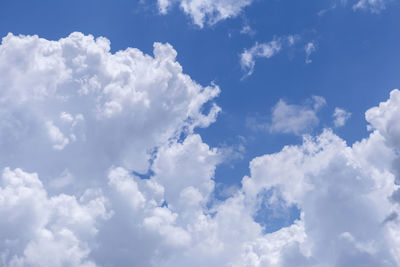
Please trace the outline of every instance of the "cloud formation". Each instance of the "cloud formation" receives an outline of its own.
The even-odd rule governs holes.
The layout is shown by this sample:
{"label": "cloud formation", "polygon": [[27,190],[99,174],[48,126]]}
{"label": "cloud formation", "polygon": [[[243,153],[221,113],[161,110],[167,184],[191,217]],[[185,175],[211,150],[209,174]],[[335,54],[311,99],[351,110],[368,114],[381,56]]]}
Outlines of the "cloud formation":
{"label": "cloud formation", "polygon": [[387,0],[359,0],[358,2],[353,5],[353,10],[367,10],[371,12],[372,13],[379,13],[383,10],[387,8],[386,7]]}
{"label": "cloud formation", "polygon": [[287,104],[284,100],[280,100],[272,109],[271,123],[268,127],[269,131],[277,133],[292,133],[298,135],[300,135],[308,132],[318,125],[319,121],[317,114],[320,108],[326,104],[325,98],[318,96],[313,96],[310,100],[308,104],[303,105]]}
{"label": "cloud formation", "polygon": [[171,7],[175,4],[179,4],[180,8],[184,11],[184,13],[190,16],[194,24],[198,25],[201,28],[203,28],[205,24],[212,25],[222,20],[235,17],[239,15],[245,7],[251,4],[254,0],[157,0],[158,6],[160,14],[166,14]]}
{"label": "cloud formation", "polygon": [[306,54],[306,58],[305,61],[308,65],[309,64],[313,61],[310,58],[311,54],[316,51],[316,45],[312,42],[310,42],[306,44],[304,49]]}
{"label": "cloud formation", "polygon": [[[53,42],[34,36],[6,36],[0,47],[0,69],[3,74],[0,84],[0,143],[0,262],[2,266],[179,266],[396,266],[400,264],[399,211],[396,162],[400,146],[399,129],[400,90],[392,91],[389,100],[367,111],[366,116],[371,131],[370,136],[350,146],[328,129],[317,137],[305,136],[301,145],[286,146],[279,152],[254,158],[250,164],[250,175],[243,177],[240,188],[234,190],[223,200],[214,198],[216,168],[224,156],[220,149],[209,147],[195,131],[195,127],[206,127],[216,120],[219,109],[215,104],[207,114],[202,113],[204,104],[213,100],[220,91],[216,85],[203,87],[192,80],[175,60],[176,52],[170,45],[155,43],[153,57],[131,48],[111,54],[108,39],[73,33],[68,37]],[[256,220],[262,206],[278,206],[285,212],[295,205],[300,211],[300,217],[281,229],[270,231]],[[294,118],[286,114],[304,115],[307,119],[326,102],[323,98],[315,97],[306,107],[278,102],[276,118]],[[276,128],[300,134],[301,126],[289,127],[287,123]]]}
{"label": "cloud formation", "polygon": [[[244,78],[253,74],[256,62],[257,59],[263,58],[268,59],[276,55],[283,50],[294,46],[298,44],[301,39],[301,35],[287,35],[289,36],[277,37],[273,38],[273,40],[264,43],[260,43],[256,42],[252,47],[248,49],[244,49],[240,56],[240,64],[242,69],[245,73]],[[304,45],[304,50],[306,53],[306,63],[311,63],[310,56],[316,49],[314,42],[309,42]]]}
{"label": "cloud formation", "polygon": [[[39,200],[22,201],[28,205],[47,205],[46,194],[52,195],[58,192],[70,202],[79,198],[89,188],[106,192],[118,192],[120,196],[133,194],[134,199],[129,201],[131,206],[138,209],[146,207],[146,196],[131,179],[130,172],[146,173],[149,169],[153,160],[156,168],[163,146],[168,147],[173,140],[178,140],[182,134],[191,136],[194,127],[206,127],[215,120],[220,109],[213,103],[207,114],[202,113],[203,105],[219,95],[219,88],[214,85],[202,87],[182,73],[182,67],[175,61],[176,51],[168,44],[154,43],[154,56],[146,55],[137,49],[131,48],[111,54],[109,40],[101,37],[96,39],[75,32],[66,38],[55,41],[50,41],[34,36],[15,36],[10,34],[3,39],[0,48],[0,70],[4,73],[0,83],[0,151],[1,164],[7,183],[3,183],[0,199],[7,211],[2,218],[16,218],[25,210],[32,210],[32,217],[24,220],[35,229],[21,237],[5,238],[4,250],[7,255],[2,257],[5,266],[14,264],[16,258],[24,266],[24,254],[33,244],[38,251],[44,251],[50,242],[60,242],[60,250],[76,248],[76,258],[69,256],[72,266],[94,262],[85,259],[92,251],[86,240],[81,242],[68,227],[62,234],[50,236],[43,232],[50,223],[40,209],[20,207],[10,208],[7,203],[14,203],[19,194],[30,196],[29,190],[37,190],[30,195],[44,196]],[[7,168],[38,173],[33,182],[12,191],[8,184],[25,184],[21,178],[31,174],[11,176]],[[153,180],[145,185],[154,196],[153,207],[161,206],[159,194],[163,194],[164,188]],[[48,261],[51,266],[65,266],[64,260]],[[17,245],[20,250],[9,250],[7,246]],[[186,194],[196,194],[196,190],[187,189]],[[89,216],[88,211],[77,211],[84,216]],[[10,221],[5,224],[11,228],[16,222]],[[41,240],[35,237],[39,232],[44,234]],[[71,197],[64,196],[63,192],[71,192]],[[85,239],[90,231],[84,230]],[[37,224],[32,220],[45,220]],[[121,177],[123,170],[129,174]],[[116,212],[112,220],[119,218]],[[196,142],[202,144],[201,139],[197,138]],[[108,212],[113,213],[114,205]],[[15,232],[25,232],[20,229]]]}
{"label": "cloud formation", "polygon": [[248,76],[252,74],[254,70],[255,64],[255,60],[258,58],[266,58],[266,59],[270,58],[276,54],[281,50],[282,46],[282,42],[279,40],[274,40],[267,43],[263,43],[261,44],[257,43],[252,47],[249,49],[245,49],[241,55],[240,58],[240,63],[243,71],[246,72],[246,76]]}
{"label": "cloud formation", "polygon": [[347,121],[351,116],[351,113],[341,108],[336,107],[333,114],[334,122],[334,126],[337,127],[341,127],[345,125]]}
{"label": "cloud formation", "polygon": [[0,192],[0,224],[1,228],[0,257],[2,266],[95,266],[94,262],[89,259],[90,247],[94,245],[94,237],[98,231],[97,224],[97,219],[107,219],[108,215],[106,209],[107,202],[100,190],[88,189],[78,198],[72,195],[61,194],[50,197],[36,173],[27,173],[19,169],[12,170],[7,167],[2,170]]}

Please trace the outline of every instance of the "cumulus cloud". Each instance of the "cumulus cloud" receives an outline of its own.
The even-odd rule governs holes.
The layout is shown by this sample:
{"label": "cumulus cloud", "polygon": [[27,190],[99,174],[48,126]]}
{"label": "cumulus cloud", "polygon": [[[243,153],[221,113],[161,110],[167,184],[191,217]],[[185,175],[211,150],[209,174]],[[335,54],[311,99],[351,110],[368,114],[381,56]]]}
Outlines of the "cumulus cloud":
{"label": "cumulus cloud", "polygon": [[[0,262],[2,266],[159,266],[163,267],[192,266],[395,266],[400,264],[400,257],[398,186],[395,181],[396,166],[392,164],[398,160],[400,92],[393,90],[389,100],[367,111],[366,116],[372,131],[370,136],[350,146],[329,129],[315,137],[304,137],[303,144],[284,147],[280,152],[257,157],[250,162],[250,175],[244,177],[240,187],[232,190],[225,200],[214,199],[215,169],[224,157],[223,151],[209,146],[194,131],[194,127],[206,127],[216,119],[219,109],[215,104],[209,113],[202,113],[204,105],[218,95],[220,89],[215,84],[204,88],[182,72],[174,50],[169,44],[155,44],[153,57],[131,47],[115,54],[109,53],[109,42],[105,39],[76,33],[54,42],[35,37],[7,35],[0,47],[0,69],[3,74],[0,84],[0,159],[2,172],[0,182]],[[288,226],[273,231],[256,220],[261,206],[278,207],[284,212],[294,206],[300,210],[300,217],[290,222]],[[317,110],[326,103],[322,97],[315,97],[305,107],[281,103],[279,109],[305,115]],[[290,132],[301,132],[299,126],[292,128],[286,125],[279,127]],[[148,173],[147,177],[138,177],[139,172]]]}
{"label": "cumulus cloud", "polygon": [[5,77],[1,80],[0,105],[0,144],[3,164],[38,171],[45,179],[58,176],[67,169],[72,175],[78,173],[88,179],[103,175],[111,165],[118,165],[142,172],[146,172],[154,149],[182,132],[190,133],[195,127],[205,127],[214,121],[220,108],[213,104],[208,114],[201,113],[202,105],[219,95],[219,88],[214,85],[203,87],[197,84],[182,72],[182,67],[175,61],[176,53],[169,44],[154,43],[154,56],[146,55],[137,49],[131,48],[111,54],[108,40],[104,38],[95,38],[77,33],[72,33],[69,37],[55,41],[49,41],[33,36],[15,36],[11,34],[4,38],[0,50],[0,69]]}
{"label": "cumulus cloud", "polygon": [[[0,48],[0,69],[3,74],[0,84],[0,148],[1,168],[17,168],[38,173],[41,178],[22,192],[40,188],[44,193],[31,195],[45,195],[39,203],[47,203],[45,192],[72,192],[72,197],[61,195],[61,206],[67,201],[72,202],[77,192],[84,192],[89,186],[101,187],[104,191],[117,192],[121,197],[132,194],[136,197],[129,201],[129,206],[140,210],[146,207],[146,195],[139,190],[139,185],[128,179],[129,175],[121,175],[121,169],[127,172],[148,172],[155,154],[164,152],[162,148],[174,140],[178,140],[182,134],[190,136],[195,127],[206,127],[215,120],[220,109],[214,103],[207,114],[202,113],[203,105],[219,95],[219,88],[215,85],[205,87],[201,86],[182,73],[182,68],[175,59],[177,52],[168,44],[154,43],[154,56],[143,54],[140,50],[131,48],[111,54],[109,41],[101,37],[96,39],[79,33],[74,33],[66,38],[55,41],[50,41],[34,36],[15,36],[10,34],[3,39]],[[45,215],[39,213],[31,216],[44,217],[45,221],[33,226],[32,235],[3,239],[21,249],[7,252],[2,257],[5,266],[17,261],[26,266],[24,257],[25,241],[28,251],[44,251],[51,243],[61,251],[69,246],[75,246],[80,260],[71,265],[86,264],[86,258],[91,252],[92,247],[79,239],[70,228],[58,229],[56,233],[47,233]],[[18,218],[18,214],[31,208],[22,207],[9,210],[2,218]],[[146,187],[156,192],[154,198],[163,192],[164,188],[153,179]],[[65,266],[64,260],[48,261],[51,266]],[[186,197],[197,194],[187,185]],[[0,196],[0,200],[4,200],[4,194],[10,192],[7,185]],[[77,210],[84,216],[90,216],[90,211]],[[34,205],[35,201],[26,200],[27,204]],[[59,239],[65,243],[54,244]],[[158,167],[158,160],[155,160],[154,167]],[[15,221],[9,221],[10,228]],[[16,191],[9,199],[15,198]],[[38,231],[43,235],[37,238]],[[43,185],[49,185],[46,191]],[[23,232],[21,227],[17,232]]]}
{"label": "cumulus cloud", "polygon": [[[387,168],[393,158],[392,150],[384,147],[383,138],[376,132],[368,139],[351,147],[346,146],[345,142],[336,136],[330,131],[326,131],[314,139],[306,138],[301,146],[287,146],[279,153],[260,157],[253,160],[250,165],[251,176],[243,179],[243,190],[248,196],[256,197],[261,191],[274,189],[287,203],[297,205],[301,210],[301,220],[304,224],[304,228],[299,229],[298,235],[303,234],[305,238],[296,244],[286,244],[286,248],[281,250],[278,266],[318,266],[322,265],[331,266],[395,266],[398,261],[395,251],[398,241],[391,233],[398,226],[394,224],[383,226],[382,222],[396,207],[391,204],[388,198],[396,187],[394,183],[394,178]],[[379,153],[381,164],[386,165],[384,169],[380,169],[378,164],[370,160],[375,157],[374,153]],[[267,261],[262,264],[253,266],[269,266]],[[377,149],[370,150],[370,145]],[[377,144],[383,147],[377,148]]]}
{"label": "cumulus cloud", "polygon": [[372,129],[377,129],[394,148],[400,149],[400,127],[398,114],[400,113],[400,92],[397,88],[396,90],[391,91],[389,100],[385,102],[380,103],[379,106],[369,109],[366,113],[366,120],[370,123],[369,128]]}
{"label": "cumulus cloud", "polygon": [[325,98],[318,96],[313,96],[310,101],[310,103],[305,105],[287,104],[284,100],[280,100],[272,109],[272,113],[271,122],[268,126],[268,130],[272,132],[283,133],[292,133],[298,135],[303,134],[311,130],[318,125],[319,121],[317,114],[320,108],[326,104]]}
{"label": "cumulus cloud", "polygon": [[235,17],[239,15],[245,7],[251,4],[254,0],[157,0],[158,7],[161,14],[166,14],[171,6],[178,3],[183,12],[192,18],[193,23],[203,28],[204,24],[212,25],[222,20]]}
{"label": "cumulus cloud", "polygon": [[334,126],[337,127],[341,127],[345,125],[347,121],[351,116],[351,113],[346,111],[346,110],[336,107],[333,114],[334,121]]}
{"label": "cumulus cloud", "polygon": [[90,245],[94,245],[94,237],[98,231],[97,224],[97,219],[107,219],[106,200],[100,190],[88,189],[78,200],[75,196],[62,194],[50,197],[36,173],[27,173],[19,169],[6,168],[2,170],[0,192],[0,221],[1,229],[0,234],[1,238],[0,245],[0,260],[3,266],[95,266],[94,262],[89,259]]}

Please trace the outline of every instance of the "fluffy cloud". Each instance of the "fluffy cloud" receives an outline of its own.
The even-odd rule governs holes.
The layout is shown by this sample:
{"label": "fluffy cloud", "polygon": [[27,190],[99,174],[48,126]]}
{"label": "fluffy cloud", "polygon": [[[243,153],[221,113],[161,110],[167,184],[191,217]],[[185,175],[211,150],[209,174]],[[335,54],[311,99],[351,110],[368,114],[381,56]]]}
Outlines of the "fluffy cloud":
{"label": "fluffy cloud", "polygon": [[212,25],[222,20],[235,17],[239,15],[242,10],[253,2],[253,0],[158,0],[158,4],[159,10],[161,14],[166,14],[168,10],[173,4],[178,3],[180,7],[186,14],[190,16],[194,23],[202,28],[206,24]]}
{"label": "fluffy cloud", "polygon": [[205,127],[215,120],[219,108],[213,105],[209,114],[202,114],[201,109],[204,104],[219,94],[219,88],[215,86],[203,87],[197,84],[182,72],[182,67],[175,61],[176,53],[169,44],[154,43],[154,57],[147,55],[136,49],[131,48],[111,54],[108,40],[104,38],[95,38],[77,33],[72,33],[69,37],[55,41],[49,41],[33,36],[6,36],[0,48],[0,69],[4,77],[0,82],[1,91],[0,96],[0,143],[2,164],[39,172],[43,179],[52,179],[60,176],[67,171],[72,176],[80,175],[77,182],[103,176],[111,165],[122,166],[140,172],[146,172],[154,149],[182,132],[191,132],[194,127]]}
{"label": "fluffy cloud", "polygon": [[[304,224],[303,233],[305,238],[296,244],[288,245],[282,250],[278,266],[348,266],[396,266],[396,254],[391,252],[397,242],[390,233],[393,229],[393,225],[385,225],[384,221],[393,211],[396,207],[388,199],[395,189],[394,176],[387,168],[382,169],[374,166],[380,164],[369,160],[376,157],[375,153],[379,153],[383,165],[389,166],[394,156],[391,150],[384,147],[383,139],[377,131],[368,139],[351,147],[347,147],[345,142],[329,131],[326,131],[315,139],[306,138],[302,146],[292,146],[286,147],[277,154],[267,155],[254,159],[251,163],[251,176],[243,179],[243,190],[250,196],[255,197],[264,190],[272,190],[287,203],[296,205],[300,208],[302,213],[301,220]],[[371,151],[370,145],[376,149]],[[379,145],[384,148],[375,148]]]}
{"label": "fluffy cloud", "polygon": [[50,197],[36,173],[26,173],[19,169],[12,170],[6,167],[2,172],[0,191],[0,223],[1,227],[0,258],[1,266],[96,266],[88,257],[90,252],[89,246],[94,242],[93,238],[98,231],[97,224],[97,219],[107,219],[106,201],[101,191],[92,189],[88,190],[78,199],[74,196],[62,194]]}
{"label": "fluffy cloud", "polygon": [[[88,243],[92,228],[81,230],[85,235],[82,242],[72,229],[59,227],[53,232],[45,227],[53,227],[48,215],[43,213],[47,208],[40,205],[58,201],[58,206],[64,206],[67,213],[60,221],[68,221],[75,211],[83,217],[78,224],[84,224],[91,211],[79,207],[75,199],[93,185],[107,192],[117,192],[120,197],[107,196],[114,201],[109,212],[113,213],[119,200],[126,195],[134,195],[128,207],[141,210],[148,206],[146,194],[139,190],[139,185],[127,178],[131,172],[147,172],[155,156],[154,168],[162,168],[156,155],[166,153],[163,148],[182,135],[190,135],[195,127],[206,127],[214,121],[220,109],[213,103],[208,114],[202,114],[203,105],[219,95],[219,88],[214,85],[202,87],[182,73],[182,67],[175,61],[176,51],[168,44],[154,43],[154,56],[143,54],[140,50],[131,48],[111,54],[108,39],[73,33],[68,37],[53,42],[34,36],[15,36],[11,34],[4,38],[0,47],[0,69],[3,74],[0,84],[0,150],[1,168],[17,168],[38,173],[41,179],[13,191],[6,183],[0,195],[7,211],[2,218],[16,218],[26,210],[32,210],[32,217],[24,220],[32,229],[32,233],[25,236],[12,238],[5,237],[2,251],[8,251],[1,256],[5,265],[22,264],[41,265],[30,260],[29,255],[38,256],[51,246],[60,253],[68,248],[75,256],[63,256],[77,261],[67,263],[68,259],[43,259],[43,264],[55,266],[94,264],[92,260],[86,260],[95,246]],[[151,203],[160,209],[162,203],[156,201],[163,197],[164,187],[155,181],[166,179],[161,175],[145,184],[154,199]],[[213,185],[211,181],[206,180],[203,188],[190,187],[189,182],[181,194],[190,199],[197,194],[206,197]],[[21,205],[11,209],[6,204],[19,196],[23,198],[34,195],[42,199],[23,200],[29,207]],[[174,221],[175,213],[159,212],[154,208],[147,212],[162,218],[161,224]],[[52,195],[58,192],[70,192],[71,196],[62,194],[57,198],[48,199],[47,194]],[[185,140],[199,143],[199,150],[204,150],[201,139],[194,137]],[[13,220],[3,221],[5,230],[17,223]],[[116,212],[115,219],[103,223],[102,229],[120,218]],[[213,167],[209,167],[207,175],[211,175],[218,160],[213,158]],[[154,232],[154,219],[147,219],[147,224]],[[20,250],[14,252],[7,248],[14,245]],[[14,233],[24,233],[22,225]],[[103,229],[100,239],[109,233]],[[169,235],[169,229],[162,231]],[[29,190],[37,190],[32,195]],[[165,192],[170,194],[170,187]],[[44,220],[37,223],[33,220]]]}
{"label": "fluffy cloud", "polygon": [[400,91],[396,89],[391,92],[389,101],[384,102],[380,103],[378,107],[370,108],[366,113],[366,118],[370,125],[370,129],[377,129],[383,135],[390,145],[400,150],[400,123],[398,115],[400,112]]}
{"label": "fluffy cloud", "polygon": [[295,134],[300,135],[312,129],[319,124],[319,120],[317,114],[318,110],[326,103],[325,99],[319,96],[313,96],[311,100],[309,105],[302,105],[288,104],[283,100],[281,100],[273,107],[272,112],[271,124],[267,127],[271,132],[286,133],[291,133]]}
{"label": "fluffy cloud", "polygon": [[333,114],[334,122],[334,126],[337,127],[341,127],[345,125],[347,121],[351,116],[351,113],[346,111],[346,110],[336,107]]}
{"label": "fluffy cloud", "polygon": [[[250,175],[243,178],[241,187],[233,191],[223,200],[214,198],[215,185],[214,180],[216,167],[224,157],[222,150],[209,147],[193,129],[207,126],[215,120],[219,109],[215,104],[209,113],[202,114],[203,106],[219,94],[218,86],[202,87],[183,74],[181,66],[175,61],[176,53],[170,45],[155,44],[154,56],[146,55],[136,49],[130,48],[113,54],[109,52],[109,42],[105,39],[75,33],[59,41],[49,41],[33,36],[7,36],[0,47],[0,69],[3,74],[0,84],[0,155],[2,172],[0,187],[0,261],[2,266],[165,266],[395,266],[400,264],[400,245],[398,189],[395,164],[400,146],[398,112],[400,108],[400,92],[393,90],[389,100],[366,112],[371,131],[370,136],[350,146],[328,129],[316,137],[305,136],[302,144],[284,147],[280,152],[257,157],[250,162]],[[301,216],[276,232],[255,218],[266,207],[278,207],[285,212],[295,205],[300,211]],[[286,114],[304,115],[308,118],[326,102],[316,96],[306,107],[282,103],[276,106],[276,118],[295,118]],[[300,126],[290,127],[285,123],[276,129],[297,133],[302,132]]]}

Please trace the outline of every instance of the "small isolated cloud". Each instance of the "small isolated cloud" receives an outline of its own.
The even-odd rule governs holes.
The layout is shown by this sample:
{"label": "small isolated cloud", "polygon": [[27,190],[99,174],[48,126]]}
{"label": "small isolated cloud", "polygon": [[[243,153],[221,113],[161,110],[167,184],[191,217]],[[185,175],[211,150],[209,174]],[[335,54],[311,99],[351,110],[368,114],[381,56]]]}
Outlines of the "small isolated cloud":
{"label": "small isolated cloud", "polygon": [[266,59],[270,58],[276,54],[280,51],[282,47],[282,43],[281,40],[277,39],[278,40],[274,40],[267,43],[263,43],[261,44],[257,43],[252,47],[249,49],[245,49],[243,53],[241,54],[240,59],[240,63],[243,71],[245,71],[247,76],[251,75],[253,73],[255,65],[255,59],[260,58],[266,58]]}
{"label": "small isolated cloud", "polygon": [[312,42],[310,42],[306,44],[304,50],[305,48],[306,57],[305,61],[308,65],[309,64],[313,61],[310,58],[311,54],[316,51],[316,47],[314,43]]}
{"label": "small isolated cloud", "polygon": [[173,4],[178,3],[180,7],[186,15],[190,16],[194,24],[198,25],[201,28],[203,28],[205,24],[212,25],[222,20],[235,17],[239,15],[245,7],[251,4],[254,0],[158,0],[158,6],[160,14],[166,14]]}
{"label": "small isolated cloud", "polygon": [[292,133],[298,135],[305,133],[311,130],[318,125],[319,121],[317,113],[320,108],[326,104],[325,98],[318,96],[313,96],[311,100],[312,105],[301,105],[289,104],[282,100],[281,100],[273,107],[272,112],[271,124],[268,126],[269,131],[279,133]]}
{"label": "small isolated cloud", "polygon": [[158,0],[158,4],[159,12],[162,14],[167,14],[168,10],[169,6],[170,8],[171,2],[172,1],[166,0]]}
{"label": "small isolated cloud", "polygon": [[321,10],[316,14],[320,17],[321,17],[325,15],[326,13],[335,9],[336,9],[337,6],[336,3],[331,6],[327,8],[325,8]]}
{"label": "small isolated cloud", "polygon": [[351,113],[346,111],[346,110],[336,107],[333,114],[334,122],[334,126],[337,127],[341,127],[345,125],[347,121],[351,116]]}
{"label": "small isolated cloud", "polygon": [[248,25],[244,25],[241,30],[240,33],[242,34],[246,34],[252,36],[255,34],[255,30],[254,30]]}
{"label": "small isolated cloud", "polygon": [[[244,49],[240,56],[240,64],[242,69],[245,73],[244,77],[250,76],[254,71],[256,60],[262,58],[268,59],[274,56],[284,49],[298,45],[302,37],[296,34],[280,37],[275,37],[272,41],[261,43],[256,42],[252,47],[248,49]],[[315,51],[316,47],[314,43],[310,42],[304,46],[307,54],[306,63],[312,62],[309,58],[310,54]]]}
{"label": "small isolated cloud", "polygon": [[387,0],[360,0],[355,4],[353,6],[353,10],[366,10],[371,12],[372,13],[379,13],[386,8],[386,4]]}

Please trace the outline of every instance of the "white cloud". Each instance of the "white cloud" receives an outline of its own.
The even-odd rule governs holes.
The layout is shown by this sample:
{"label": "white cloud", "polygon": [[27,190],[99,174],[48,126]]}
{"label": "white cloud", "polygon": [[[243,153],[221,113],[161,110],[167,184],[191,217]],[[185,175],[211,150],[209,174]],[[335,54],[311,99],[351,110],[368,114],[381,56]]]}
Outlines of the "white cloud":
{"label": "white cloud", "polygon": [[89,258],[90,251],[89,246],[97,232],[97,219],[107,219],[106,200],[100,191],[88,190],[79,200],[72,196],[63,194],[49,197],[36,173],[26,173],[19,169],[12,170],[6,167],[2,172],[0,191],[0,234],[1,238],[0,245],[0,258],[2,266],[92,266],[96,265]]}
{"label": "white cloud", "polygon": [[169,0],[158,0],[158,4],[159,12],[162,14],[166,14],[168,11],[169,6],[170,8],[171,2],[170,0]]}
{"label": "white cloud", "polygon": [[77,33],[72,33],[69,37],[55,41],[49,41],[33,36],[6,36],[0,48],[0,69],[3,74],[1,81],[0,105],[0,147],[2,151],[2,164],[37,171],[45,180],[59,176],[66,170],[73,175],[85,176],[85,180],[78,177],[77,182],[83,181],[103,175],[111,165],[123,166],[141,172],[146,172],[153,149],[183,132],[191,132],[194,127],[205,127],[214,121],[219,111],[219,107],[213,105],[209,114],[202,114],[201,109],[203,104],[211,100],[219,94],[219,88],[214,85],[203,87],[197,84],[182,72],[182,67],[175,61],[176,53],[169,44],[154,43],[154,57],[147,55],[136,49],[130,48],[113,54],[109,53],[109,41],[104,38],[95,38]]}
{"label": "white cloud", "polygon": [[379,13],[386,8],[386,4],[387,0],[360,0],[355,4],[353,6],[353,10],[367,10],[373,13]]}
{"label": "white cloud", "polygon": [[282,49],[294,46],[297,42],[301,39],[299,35],[289,35],[287,36],[274,38],[271,42],[261,43],[256,42],[250,49],[244,49],[240,56],[240,64],[242,69],[245,73],[245,77],[249,76],[254,72],[255,64],[257,59],[262,58],[268,59],[279,53]]}
{"label": "white cloud", "polygon": [[305,62],[308,64],[312,62],[312,60],[310,58],[311,54],[316,51],[316,47],[314,43],[312,42],[310,42],[306,44],[304,50],[305,48],[306,56]]}
{"label": "white cloud", "polygon": [[[366,112],[366,117],[373,131],[368,138],[349,146],[329,129],[316,137],[305,137],[302,145],[284,147],[280,152],[255,158],[250,162],[250,175],[243,178],[242,187],[231,191],[225,200],[218,200],[213,197],[215,169],[223,158],[223,151],[208,146],[192,129],[197,126],[205,127],[214,121],[219,110],[215,105],[209,114],[201,114],[203,104],[213,99],[220,92],[217,86],[202,87],[190,79],[175,60],[176,53],[170,45],[155,44],[154,57],[132,48],[111,55],[108,40],[75,33],[65,39],[49,41],[36,37],[8,35],[0,47],[0,88],[0,153],[2,173],[0,183],[0,265],[5,266],[157,266],[164,267],[195,266],[395,266],[400,264],[400,247],[397,194],[399,186],[394,183],[396,171],[392,163],[399,158],[396,149],[400,148],[398,111],[400,107],[400,92],[393,91],[389,100]],[[289,226],[268,234],[255,217],[260,208],[260,202],[285,209],[296,204],[302,215]],[[311,114],[326,104],[323,98],[315,97],[307,105],[301,106],[278,102],[276,118],[293,118],[304,114],[304,124],[318,120]],[[297,133],[302,131],[298,123],[285,123],[277,129]],[[143,180],[133,173],[150,171],[148,177]],[[48,122],[58,129],[51,135],[48,131]]]}
{"label": "white cloud", "polygon": [[390,93],[390,99],[385,102],[380,103],[379,106],[369,109],[366,113],[366,118],[370,125],[370,129],[377,129],[385,138],[390,144],[392,146],[400,150],[400,118],[398,115],[400,112],[400,92],[397,88]]}
{"label": "white cloud", "polygon": [[330,12],[340,7],[348,8],[348,4],[352,7],[353,11],[368,11],[371,13],[375,14],[379,14],[386,9],[388,4],[393,1],[389,0],[350,0],[352,1],[346,0],[337,0],[333,2],[333,3],[330,7],[323,9],[318,12],[318,16],[322,16],[326,14],[328,12]]}
{"label": "white cloud", "polygon": [[[1,168],[11,167],[37,172],[43,180],[33,179],[34,183],[12,191],[7,183],[0,194],[0,203],[4,209],[2,218],[11,218],[3,222],[2,230],[22,225],[14,231],[4,230],[4,234],[8,233],[23,236],[3,237],[1,265],[25,265],[40,266],[36,261],[42,259],[44,265],[59,266],[94,265],[96,260],[104,256],[106,262],[119,253],[99,255],[100,248],[108,243],[116,228],[107,226],[119,221],[125,204],[121,199],[134,195],[126,204],[126,210],[133,210],[138,213],[137,223],[130,226],[138,232],[144,225],[145,219],[164,214],[157,212],[157,207],[161,206],[164,193],[169,196],[172,186],[165,189],[156,179],[167,182],[162,178],[167,172],[147,182],[132,180],[130,172],[148,172],[152,157],[156,158],[154,166],[158,168],[163,148],[184,134],[190,136],[195,127],[206,127],[215,120],[220,109],[213,103],[208,114],[202,114],[202,106],[220,93],[217,85],[202,87],[182,72],[182,68],[175,59],[176,51],[168,44],[154,43],[154,56],[143,54],[140,50],[131,48],[111,54],[108,39],[73,33],[68,37],[53,42],[34,36],[15,36],[11,34],[4,38],[0,47],[0,69],[3,74],[0,83],[0,148]],[[110,192],[110,204],[115,216],[110,221],[100,222],[101,230],[95,228],[96,206],[86,209],[86,205],[100,205],[103,200],[98,197],[86,204],[75,200],[91,186],[101,187],[104,192]],[[167,221],[172,224],[159,233],[164,238],[175,244],[171,238],[182,229],[173,220]],[[187,199],[204,192],[188,183],[182,192],[177,192]],[[70,196],[62,194],[57,197],[47,197],[47,192],[71,192]],[[212,159],[206,175],[211,175],[218,160]],[[185,139],[192,142],[202,144],[201,139],[193,137]],[[212,190],[212,181],[207,179],[205,183],[207,190]],[[51,246],[52,252],[48,259],[42,255]],[[155,234],[150,222],[148,240]],[[199,155],[200,164],[207,160],[207,155]],[[18,198],[24,203],[9,208]],[[99,246],[89,240],[98,238]],[[216,151],[211,151],[212,157],[218,158]],[[188,175],[194,170],[187,167]],[[14,178],[11,183],[21,184]],[[20,216],[33,216],[23,220]],[[111,169],[108,182],[106,176]],[[175,179],[173,174],[167,179]],[[66,212],[65,216],[56,212]],[[201,145],[199,149],[208,150]],[[175,216],[172,210],[169,216]],[[71,255],[63,252],[69,250]]]}
{"label": "white cloud", "polygon": [[281,50],[282,46],[282,42],[278,39],[269,42],[260,44],[256,43],[254,46],[249,49],[245,49],[241,55],[240,58],[240,63],[243,70],[244,71],[245,71],[247,76],[251,75],[253,73],[255,65],[255,60],[258,58],[266,58],[266,59],[270,58],[276,54]]}
{"label": "white cloud", "polygon": [[280,100],[272,109],[272,115],[270,124],[267,128],[272,132],[285,133],[292,133],[298,135],[303,134],[311,130],[318,125],[319,121],[317,114],[318,110],[326,103],[324,98],[318,96],[314,96],[311,100],[311,105],[303,105],[287,104],[284,100]]}
{"label": "white cloud", "polygon": [[166,14],[171,6],[176,3],[179,4],[184,13],[190,16],[193,22],[197,25],[202,28],[205,24],[212,25],[222,20],[235,17],[239,15],[245,7],[251,4],[254,0],[158,0],[158,4],[159,10],[161,14]]}
{"label": "white cloud", "polygon": [[257,32],[248,25],[244,25],[240,31],[241,34],[246,34],[252,36]]}
{"label": "white cloud", "polygon": [[[337,137],[330,131],[326,131],[315,139],[305,139],[303,145],[285,147],[281,152],[256,158],[251,163],[251,176],[243,179],[243,189],[249,197],[255,197],[264,190],[274,190],[288,203],[297,205],[302,210],[303,233],[306,238],[295,245],[287,245],[281,252],[278,266],[348,266],[396,266],[396,254],[393,248],[398,247],[392,242],[399,242],[389,233],[395,225],[383,225],[382,223],[395,207],[388,198],[396,187],[394,183],[394,176],[386,169],[380,169],[375,161],[369,161],[370,157],[375,157],[375,153],[380,153],[380,161],[386,162],[386,167],[391,164],[394,155],[392,151],[384,146],[382,137],[377,132],[361,143],[357,143],[352,147],[347,147],[344,141]],[[374,148],[372,151],[368,149],[371,144]]]}
{"label": "white cloud", "polygon": [[334,126],[337,127],[341,127],[345,125],[347,121],[351,116],[351,113],[346,111],[346,110],[336,107],[333,114],[334,122]]}

